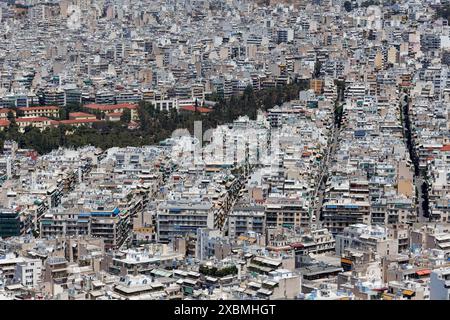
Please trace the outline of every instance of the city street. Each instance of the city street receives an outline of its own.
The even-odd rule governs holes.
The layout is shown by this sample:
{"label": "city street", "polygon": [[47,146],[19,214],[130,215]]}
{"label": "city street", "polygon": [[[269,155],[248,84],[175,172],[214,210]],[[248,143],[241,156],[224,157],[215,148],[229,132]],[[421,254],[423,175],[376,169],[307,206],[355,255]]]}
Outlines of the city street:
{"label": "city street", "polygon": [[[429,221],[429,218],[424,215],[423,204],[423,198],[422,185],[424,181],[424,177],[423,177],[421,172],[419,170],[419,174],[414,174],[414,181],[415,187],[417,191],[416,207],[417,211],[417,218],[418,222],[424,222]],[[408,127],[411,128],[411,122],[408,126],[406,123],[411,118],[403,116],[403,121],[402,125],[405,133],[405,142],[409,134],[410,136],[412,147],[415,148],[414,136],[413,138],[412,133],[413,132],[409,132]],[[400,96],[401,112],[403,112],[405,106],[407,106],[409,97],[405,94],[403,92]],[[414,156],[414,155],[410,153],[411,161]]]}

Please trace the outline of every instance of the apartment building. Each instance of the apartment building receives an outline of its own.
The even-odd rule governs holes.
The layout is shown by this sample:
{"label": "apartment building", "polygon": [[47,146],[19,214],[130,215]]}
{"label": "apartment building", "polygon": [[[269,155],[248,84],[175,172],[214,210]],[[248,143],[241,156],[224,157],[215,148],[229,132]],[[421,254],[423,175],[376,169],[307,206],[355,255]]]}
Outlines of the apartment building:
{"label": "apartment building", "polygon": [[387,228],[379,226],[373,226],[362,224],[355,224],[345,228],[342,234],[336,235],[336,253],[339,257],[344,254],[345,249],[352,248],[364,251],[370,251],[378,253],[382,256],[390,255],[394,255],[398,253],[398,240],[389,237]]}
{"label": "apartment building", "polygon": [[438,269],[433,271],[430,276],[430,300],[450,300],[450,271],[447,267],[443,269]]}
{"label": "apartment building", "polygon": [[157,214],[157,233],[158,241],[163,242],[167,242],[179,236],[185,236],[191,233],[195,234],[199,228],[214,228],[214,214],[213,205],[209,202],[196,201],[192,199],[190,200],[171,200],[163,202],[158,205]]}
{"label": "apartment building", "polygon": [[331,231],[335,235],[343,232],[345,228],[353,224],[359,224],[357,223],[370,224],[370,204],[365,201],[351,201],[346,199],[342,201],[329,201],[324,204],[322,210],[323,225]]}
{"label": "apartment building", "polygon": [[277,199],[278,200],[269,199],[265,206],[265,213],[266,227],[270,228],[273,227],[289,227],[300,226],[306,224],[309,218],[309,216],[307,208],[293,199],[284,201]]}
{"label": "apartment building", "polygon": [[33,223],[32,216],[25,211],[18,207],[13,209],[3,208],[0,209],[0,237],[4,238],[23,235],[31,232],[32,224]]}
{"label": "apartment building", "polygon": [[235,238],[246,233],[251,232],[262,234],[266,231],[265,218],[265,210],[264,206],[248,205],[250,206],[235,206],[228,216],[228,236],[231,238]]}
{"label": "apartment building", "polygon": [[115,248],[119,247],[127,241],[130,235],[131,226],[130,221],[130,214],[127,212],[121,212],[119,208],[115,208],[111,210],[95,210],[84,212],[74,212],[56,211],[45,214],[40,220],[40,236],[43,237],[74,236],[89,236],[103,238],[105,243],[105,248]]}
{"label": "apartment building", "polygon": [[39,259],[26,259],[22,262],[17,263],[15,271],[14,280],[15,281],[21,284],[25,287],[31,288],[35,288],[41,280],[42,272],[42,261]]}

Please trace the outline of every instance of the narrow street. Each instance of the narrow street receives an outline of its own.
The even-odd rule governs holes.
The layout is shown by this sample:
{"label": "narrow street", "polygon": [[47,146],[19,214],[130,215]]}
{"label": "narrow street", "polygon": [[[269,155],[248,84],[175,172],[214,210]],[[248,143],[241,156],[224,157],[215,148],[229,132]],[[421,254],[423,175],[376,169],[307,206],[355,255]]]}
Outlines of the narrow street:
{"label": "narrow street", "polygon": [[321,166],[319,174],[319,180],[316,186],[313,196],[313,209],[312,214],[310,217],[310,224],[313,224],[318,217],[319,217],[321,208],[323,201],[325,189],[326,178],[330,165],[331,157],[334,153],[336,149],[339,130],[337,126],[333,126],[331,133],[331,143],[329,146]]}
{"label": "narrow street", "polygon": [[342,90],[338,90],[338,95],[336,100],[338,107],[336,105],[334,112],[334,118],[333,125],[331,129],[330,140],[331,142],[328,146],[327,151],[321,165],[318,182],[312,199],[313,203],[312,207],[312,211],[310,215],[310,225],[318,224],[321,219],[320,215],[324,197],[326,181],[327,181],[330,163],[335,152],[338,144],[338,139],[341,129],[343,109],[344,104],[343,100],[344,88],[340,89]]}
{"label": "narrow street", "polygon": [[410,154],[410,158],[414,166],[414,183],[417,191],[416,206],[416,210],[417,218],[418,222],[424,222],[429,221],[429,217],[427,217],[427,213],[424,209],[424,200],[427,195],[424,195],[422,188],[422,186],[425,181],[424,173],[419,170],[419,160],[416,153],[415,146],[414,137],[412,133],[411,122],[409,112],[409,99],[408,95],[404,93],[400,95],[400,100],[402,116],[402,123],[405,141]]}

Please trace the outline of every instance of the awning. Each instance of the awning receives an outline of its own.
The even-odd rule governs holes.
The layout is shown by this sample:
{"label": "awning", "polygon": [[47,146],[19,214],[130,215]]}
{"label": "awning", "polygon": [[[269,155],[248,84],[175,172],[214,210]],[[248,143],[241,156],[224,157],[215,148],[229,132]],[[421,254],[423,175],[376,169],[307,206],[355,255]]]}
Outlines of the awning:
{"label": "awning", "polygon": [[351,264],[354,262],[352,260],[345,258],[341,258],[341,263],[347,264]]}
{"label": "awning", "polygon": [[425,270],[420,270],[415,273],[420,276],[427,275],[431,274],[431,270],[429,269],[423,269]]}
{"label": "awning", "polygon": [[267,246],[266,249],[270,251],[287,251],[292,249],[292,247],[290,246],[285,246],[277,247],[271,246]]}
{"label": "awning", "polygon": [[260,283],[259,283],[251,281],[251,282],[248,283],[248,286],[251,287],[259,288],[263,285]]}
{"label": "awning", "polygon": [[416,293],[414,291],[406,289],[407,290],[403,290],[402,294],[406,296],[412,296]]}
{"label": "awning", "polygon": [[15,290],[22,289],[24,288],[22,284],[13,284],[6,286],[6,289],[11,290]]}
{"label": "awning", "polygon": [[385,293],[382,295],[383,300],[393,300],[394,298],[392,295]]}
{"label": "awning", "polygon": [[263,294],[264,295],[269,296],[273,293],[272,292],[271,290],[263,289],[262,288],[258,290],[257,293]]}
{"label": "awning", "polygon": [[210,282],[217,282],[218,280],[218,279],[214,277],[209,277],[208,275],[205,279]]}
{"label": "awning", "polygon": [[93,282],[92,280],[92,285],[95,287],[99,287],[104,286],[104,283],[103,282],[98,280],[94,280]]}

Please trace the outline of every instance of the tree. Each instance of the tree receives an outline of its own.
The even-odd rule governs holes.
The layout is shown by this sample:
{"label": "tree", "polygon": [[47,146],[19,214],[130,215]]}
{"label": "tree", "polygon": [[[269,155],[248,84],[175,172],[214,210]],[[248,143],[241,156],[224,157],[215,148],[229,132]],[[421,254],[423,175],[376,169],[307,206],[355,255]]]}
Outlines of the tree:
{"label": "tree", "polygon": [[[25,133],[20,133],[16,124],[11,125],[0,133],[0,141],[11,140],[18,142],[21,148],[32,148],[41,153],[46,153],[60,146],[77,148],[86,145],[92,145],[104,149],[116,146],[138,146],[155,144],[169,137],[175,129],[188,129],[192,133],[195,121],[202,120],[204,131],[219,125],[232,122],[240,116],[246,115],[255,120],[258,109],[267,110],[277,104],[281,104],[287,101],[298,98],[299,91],[309,88],[309,80],[300,79],[290,84],[256,91],[250,86],[245,89],[242,95],[233,96],[228,100],[223,100],[217,95],[211,95],[218,100],[210,113],[190,112],[179,112],[175,109],[167,111],[162,111],[156,108],[150,102],[141,101],[138,106],[138,112],[140,124],[140,128],[136,130],[129,130],[123,126],[124,117],[131,118],[131,113],[121,117],[122,122],[102,122],[94,123],[92,127],[84,126],[76,128],[61,125],[56,128],[48,128],[41,132],[36,128],[27,128]],[[65,116],[69,112],[83,110],[80,106],[66,107]],[[102,112],[97,110],[93,111],[97,118],[102,118]],[[72,134],[66,134],[69,130]]]}
{"label": "tree", "polygon": [[128,108],[124,109],[122,114],[120,118],[120,121],[124,123],[129,123],[131,120],[131,113],[130,109],[126,109]]}
{"label": "tree", "polygon": [[68,113],[66,109],[62,108],[60,108],[59,111],[59,119],[63,120],[67,120],[69,117],[68,118]]}
{"label": "tree", "polygon": [[368,7],[372,5],[378,5],[380,4],[379,1],[373,0],[367,0],[369,1],[365,1],[361,3],[361,7]]}
{"label": "tree", "polygon": [[322,63],[318,60],[316,60],[314,68],[314,77],[317,78],[320,76],[321,66],[322,68]]}
{"label": "tree", "polygon": [[69,103],[71,104],[67,104],[64,108],[60,108],[60,114],[59,116],[61,120],[65,120],[69,119],[69,114],[72,112],[78,112],[82,111],[82,108],[80,104],[78,103]]}
{"label": "tree", "polygon": [[232,274],[237,274],[238,270],[236,266],[231,266],[225,267],[221,269],[216,269],[218,268],[214,266],[210,267],[204,265],[200,265],[199,269],[199,273],[200,273],[206,276],[219,277],[223,277]]}
{"label": "tree", "polygon": [[15,123],[15,118],[14,113],[10,110],[9,112],[8,110],[7,117],[7,118],[10,122],[10,124],[15,124],[16,122]]}
{"label": "tree", "polygon": [[446,5],[436,9],[435,18],[442,18],[448,20],[449,20],[450,16],[450,4],[448,4]]}
{"label": "tree", "polygon": [[344,4],[344,9],[348,12],[352,11],[352,5],[350,1],[345,1]]}
{"label": "tree", "polygon": [[24,111],[20,109],[17,109],[16,112],[16,117],[23,117],[24,115]]}

